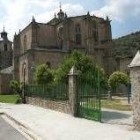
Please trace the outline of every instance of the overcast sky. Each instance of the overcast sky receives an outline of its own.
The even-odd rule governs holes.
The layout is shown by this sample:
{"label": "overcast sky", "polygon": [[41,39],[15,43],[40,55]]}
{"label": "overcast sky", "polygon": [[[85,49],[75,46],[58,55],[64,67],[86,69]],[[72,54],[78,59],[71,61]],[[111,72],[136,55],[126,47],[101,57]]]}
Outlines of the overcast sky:
{"label": "overcast sky", "polygon": [[13,40],[13,37],[14,33],[19,31],[20,28],[22,30],[25,26],[31,22],[32,16],[34,16],[37,22],[47,22],[52,18],[54,17],[54,13],[58,13],[59,9],[59,2],[61,1],[62,5],[62,9],[69,15],[67,16],[73,16],[85,14],[86,14],[88,10],[91,14],[91,15],[95,14],[94,15],[105,18],[108,15],[111,20],[112,20],[111,25],[112,23],[112,32],[113,38],[116,38],[127,34],[133,32],[140,30],[140,0],[58,0],[7,0],[0,0],[0,30],[2,30],[4,25],[6,29],[6,30],[9,34],[9,39]]}

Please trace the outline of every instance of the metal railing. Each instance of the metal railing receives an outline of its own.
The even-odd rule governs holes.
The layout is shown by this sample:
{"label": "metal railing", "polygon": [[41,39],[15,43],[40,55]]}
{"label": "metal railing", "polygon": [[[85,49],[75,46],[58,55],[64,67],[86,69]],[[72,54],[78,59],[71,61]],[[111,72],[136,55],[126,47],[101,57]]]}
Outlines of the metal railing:
{"label": "metal railing", "polygon": [[50,85],[28,85],[26,88],[25,93],[27,97],[35,97],[33,98],[37,97],[42,99],[46,99],[58,101],[64,101],[68,100],[67,89],[67,85],[64,83],[56,83],[58,84]]}

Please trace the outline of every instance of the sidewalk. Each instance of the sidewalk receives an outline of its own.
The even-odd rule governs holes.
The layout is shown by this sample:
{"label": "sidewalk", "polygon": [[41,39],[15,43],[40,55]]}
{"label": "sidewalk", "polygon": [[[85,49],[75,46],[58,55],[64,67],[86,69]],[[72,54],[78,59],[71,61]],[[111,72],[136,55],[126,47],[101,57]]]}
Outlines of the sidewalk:
{"label": "sidewalk", "polygon": [[117,124],[126,125],[133,126],[133,112],[131,111],[121,111],[110,109],[108,109],[102,108],[102,121],[106,123],[113,124]]}
{"label": "sidewalk", "polygon": [[31,129],[34,132],[43,140],[140,140],[140,133],[136,131],[132,131],[129,127],[117,125],[113,125],[91,121],[84,119],[79,118],[75,118],[69,115],[54,111],[48,109],[44,109],[39,107],[37,107],[30,105],[16,105],[4,104],[0,104],[0,112],[4,112]]}

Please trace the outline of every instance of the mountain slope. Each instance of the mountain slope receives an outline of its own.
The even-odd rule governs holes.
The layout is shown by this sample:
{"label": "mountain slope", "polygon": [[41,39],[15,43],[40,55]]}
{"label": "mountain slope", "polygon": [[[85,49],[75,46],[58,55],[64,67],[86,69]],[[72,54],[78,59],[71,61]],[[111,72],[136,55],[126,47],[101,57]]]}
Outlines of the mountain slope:
{"label": "mountain slope", "polygon": [[137,50],[140,50],[140,31],[134,33],[118,38],[119,39],[114,39],[113,42],[114,42],[113,53],[115,57],[124,57],[122,58],[127,57],[132,57],[136,54]]}

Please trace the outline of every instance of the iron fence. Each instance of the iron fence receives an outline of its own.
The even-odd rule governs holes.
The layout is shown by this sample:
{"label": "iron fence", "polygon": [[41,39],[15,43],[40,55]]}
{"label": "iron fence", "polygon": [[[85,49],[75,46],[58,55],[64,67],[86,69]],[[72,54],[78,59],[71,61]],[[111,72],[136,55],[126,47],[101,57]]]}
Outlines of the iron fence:
{"label": "iron fence", "polygon": [[61,100],[65,101],[68,100],[67,87],[68,86],[64,83],[56,83],[58,84],[48,85],[28,85],[26,88],[25,93],[27,97],[38,97],[42,99],[46,99],[59,101],[59,100],[63,101]]}

